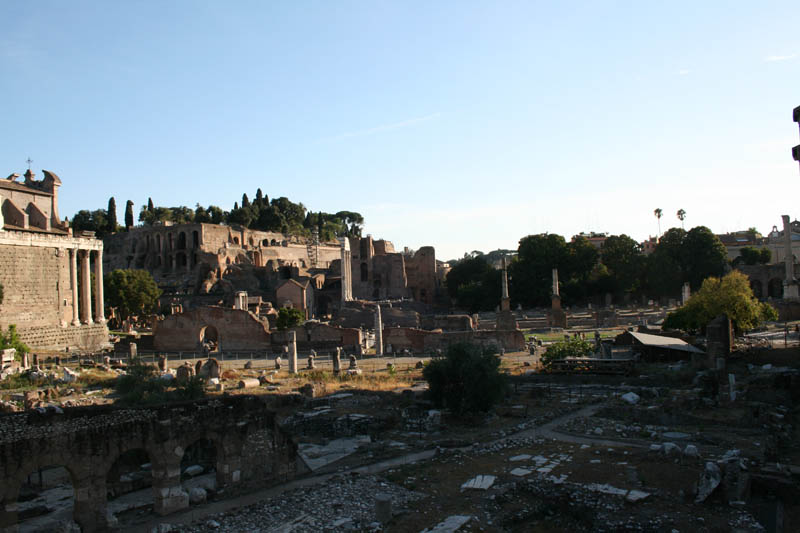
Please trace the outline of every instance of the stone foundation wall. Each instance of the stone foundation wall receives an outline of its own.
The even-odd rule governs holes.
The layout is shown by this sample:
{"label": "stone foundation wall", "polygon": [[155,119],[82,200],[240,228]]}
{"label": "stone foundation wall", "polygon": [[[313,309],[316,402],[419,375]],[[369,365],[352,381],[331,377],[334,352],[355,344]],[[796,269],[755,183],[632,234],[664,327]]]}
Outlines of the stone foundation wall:
{"label": "stone foundation wall", "polygon": [[415,353],[432,353],[439,349],[444,350],[450,345],[462,342],[477,344],[490,348],[497,349],[502,348],[507,351],[525,351],[525,341],[523,333],[519,330],[501,331],[487,330],[452,332],[429,331],[412,328],[384,328],[384,346],[387,351],[390,344],[393,352],[397,352],[407,349]]}
{"label": "stone foundation wall", "polygon": [[110,346],[108,328],[103,324],[91,324],[93,325],[70,326],[62,327],[56,326],[23,327],[18,329],[20,340],[26,344],[33,350],[63,351],[67,348],[85,351],[96,351]]}
{"label": "stone foundation wall", "polygon": [[4,288],[4,299],[0,307],[0,327],[6,328],[10,324],[15,324],[19,327],[56,326],[72,315],[72,301],[68,253],[57,248],[7,245],[0,244],[0,283]]}
{"label": "stone foundation wall", "polygon": [[270,335],[267,325],[249,311],[218,307],[202,307],[179,314],[172,315],[157,323],[154,329],[154,345],[157,350],[174,351],[190,351],[199,350],[204,328],[215,328],[220,350],[263,350],[270,346]]}

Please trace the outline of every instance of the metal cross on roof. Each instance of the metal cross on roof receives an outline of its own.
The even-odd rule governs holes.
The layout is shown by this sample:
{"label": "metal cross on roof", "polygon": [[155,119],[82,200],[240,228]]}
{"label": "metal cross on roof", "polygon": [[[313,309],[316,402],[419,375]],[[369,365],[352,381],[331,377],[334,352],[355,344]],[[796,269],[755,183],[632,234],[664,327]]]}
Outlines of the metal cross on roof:
{"label": "metal cross on roof", "polygon": [[26,161],[28,165],[28,170],[31,170],[31,165],[33,161],[29,156]]}

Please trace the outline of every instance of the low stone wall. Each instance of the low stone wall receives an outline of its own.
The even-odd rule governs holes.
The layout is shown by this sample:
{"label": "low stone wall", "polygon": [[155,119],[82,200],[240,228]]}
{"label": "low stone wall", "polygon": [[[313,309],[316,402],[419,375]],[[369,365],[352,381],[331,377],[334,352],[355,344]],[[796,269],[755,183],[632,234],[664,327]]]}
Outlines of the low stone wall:
{"label": "low stone wall", "polygon": [[86,351],[97,351],[110,346],[108,328],[103,324],[91,324],[93,325],[70,326],[63,327],[57,326],[43,326],[23,328],[18,328],[20,340],[34,350],[63,351],[68,348]]}
{"label": "low stone wall", "polygon": [[497,349],[502,348],[507,351],[525,351],[525,341],[523,333],[518,330],[487,330],[452,332],[443,332],[439,330],[428,331],[415,328],[406,328],[396,327],[384,329],[384,345],[387,352],[391,346],[391,352],[399,352],[406,349],[414,353],[432,353],[439,349],[444,350],[450,345],[463,342],[482,345],[488,348]]}
{"label": "low stone wall", "polygon": [[154,346],[156,350],[173,351],[194,351],[200,348],[203,336],[209,334],[207,328],[213,328],[216,333],[219,349],[223,351],[250,350],[263,350],[270,346],[270,335],[267,325],[249,311],[219,307],[202,307],[178,314],[172,315],[156,323],[154,330]]}

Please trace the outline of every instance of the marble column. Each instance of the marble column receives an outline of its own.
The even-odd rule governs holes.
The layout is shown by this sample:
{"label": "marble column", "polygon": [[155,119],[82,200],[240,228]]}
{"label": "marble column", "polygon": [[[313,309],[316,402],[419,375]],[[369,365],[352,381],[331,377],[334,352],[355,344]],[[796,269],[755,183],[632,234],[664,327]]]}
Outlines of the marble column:
{"label": "marble column", "polygon": [[382,318],[380,305],[377,304],[375,314],[375,347],[377,356],[382,356],[384,352],[383,353],[382,322]]}
{"label": "marble column", "polygon": [[103,250],[101,249],[96,251],[95,264],[95,321],[102,324],[106,322],[104,315],[103,271],[102,258],[103,260]]}
{"label": "marble column", "polygon": [[293,374],[297,373],[297,353],[296,336],[296,332],[292,330],[288,332],[289,356],[289,373]]}
{"label": "marble column", "polygon": [[90,250],[80,250],[81,260],[81,322],[88,325],[93,324],[92,315],[91,290]]}
{"label": "marble column", "polygon": [[72,300],[72,312],[73,316],[71,324],[74,326],[80,326],[79,311],[78,278],[77,267],[77,259],[78,249],[69,249],[70,257],[70,272],[71,278]]}
{"label": "marble column", "polygon": [[352,301],[352,293],[351,259],[352,255],[350,249],[349,238],[345,236],[340,238],[341,244],[341,286],[342,284],[341,298],[342,302]]}

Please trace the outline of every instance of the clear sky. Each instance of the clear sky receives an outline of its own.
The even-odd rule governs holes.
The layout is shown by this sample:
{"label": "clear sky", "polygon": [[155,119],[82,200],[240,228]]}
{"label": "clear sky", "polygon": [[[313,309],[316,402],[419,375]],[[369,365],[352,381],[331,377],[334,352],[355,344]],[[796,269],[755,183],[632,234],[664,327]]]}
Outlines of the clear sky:
{"label": "clear sky", "polygon": [[24,171],[29,156],[36,172],[51,170],[61,176],[60,216],[104,207],[113,194],[122,220],[126,199],[138,208],[151,196],[157,205],[218,205],[229,210],[245,191],[252,198],[258,186],[270,197],[286,196],[316,211],[354,210],[366,216],[365,232],[393,241],[397,247],[435,245],[439,259],[461,257],[466,251],[516,247],[523,235],[548,232],[569,236],[582,231],[626,233],[641,241],[658,231],[654,208],[663,208],[662,231],[678,224],[676,210],[686,209],[686,227],[703,224],[720,233],[754,226],[766,233],[785,214],[800,218],[800,172],[789,151],[800,139],[791,109],[800,105],[800,7],[797,0],[777,1],[435,1],[215,1],[0,1],[0,118],[0,158],[6,174]]}

